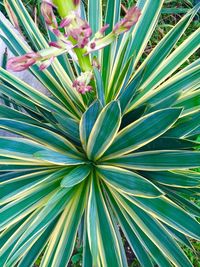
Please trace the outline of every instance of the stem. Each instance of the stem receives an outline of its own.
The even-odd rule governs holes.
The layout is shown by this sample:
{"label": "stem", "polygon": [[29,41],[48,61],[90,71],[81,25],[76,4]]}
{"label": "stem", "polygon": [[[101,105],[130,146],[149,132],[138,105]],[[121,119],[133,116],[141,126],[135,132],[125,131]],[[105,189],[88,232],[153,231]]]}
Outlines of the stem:
{"label": "stem", "polygon": [[[69,0],[66,4],[66,0],[53,0],[54,4],[57,6],[59,15],[63,18],[67,17],[72,10],[76,10],[80,7],[74,5],[73,0]],[[77,56],[79,63],[80,67],[83,72],[93,70],[92,64],[91,64],[89,55],[86,55],[85,57],[86,51],[87,50],[79,48],[75,48],[74,50]],[[74,45],[75,44],[75,40],[72,39],[74,38],[70,38],[70,39]]]}
{"label": "stem", "polygon": [[67,17],[69,15],[70,11],[75,10],[78,8],[73,4],[73,0],[65,1],[67,0],[53,0],[53,1],[56,6],[58,10],[59,15],[63,18]]}

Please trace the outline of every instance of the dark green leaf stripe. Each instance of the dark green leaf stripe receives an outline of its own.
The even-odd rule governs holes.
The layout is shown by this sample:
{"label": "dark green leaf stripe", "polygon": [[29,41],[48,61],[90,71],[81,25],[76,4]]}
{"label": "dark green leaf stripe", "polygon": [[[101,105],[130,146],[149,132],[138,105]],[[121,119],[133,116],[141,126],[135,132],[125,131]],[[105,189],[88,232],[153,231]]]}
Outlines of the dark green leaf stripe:
{"label": "dark green leaf stripe", "polygon": [[103,197],[99,184],[97,184],[96,179],[93,179],[94,183],[94,190],[93,192],[95,195],[98,220],[97,222],[98,224],[98,234],[100,234],[100,238],[98,238],[98,249],[99,251],[101,264],[104,266],[122,266],[122,261],[120,251],[119,244],[117,240],[116,232],[114,231],[114,227],[111,220],[110,215],[108,211],[107,206]]}
{"label": "dark green leaf stripe", "polygon": [[51,148],[57,149],[63,152],[72,154],[76,154],[78,153],[75,147],[68,141],[59,135],[53,132],[41,127],[36,126],[31,124],[25,123],[15,120],[0,119],[0,128],[6,129],[7,130],[30,138]]}
{"label": "dark green leaf stripe", "polygon": [[157,171],[166,170],[187,169],[199,167],[200,167],[200,152],[188,151],[183,151],[179,150],[175,151],[170,151],[167,150],[163,151],[155,151],[136,153],[130,154],[126,156],[122,156],[121,158],[111,159],[105,162],[108,164],[116,165],[122,167],[138,170],[144,170]]}
{"label": "dark green leaf stripe", "polygon": [[130,152],[139,148],[152,141],[156,138],[163,134],[167,129],[171,127],[179,117],[182,109],[169,108],[169,109],[160,110],[145,116],[134,122],[125,128],[118,134],[110,148],[106,152],[104,156],[109,158],[115,156],[119,156]]}
{"label": "dark green leaf stripe", "polygon": [[121,121],[121,112],[118,101],[113,101],[104,108],[99,115],[93,127],[89,137],[87,148],[87,154],[88,158],[92,160],[96,160],[101,157],[101,156],[110,145],[115,137],[119,129]]}
{"label": "dark green leaf stripe", "polygon": [[98,98],[100,101],[103,107],[105,105],[105,101],[104,88],[103,82],[100,71],[96,68],[94,68],[94,73],[96,81],[97,94]]}
{"label": "dark green leaf stripe", "polygon": [[79,123],[73,119],[65,115],[64,116],[56,113],[53,113],[54,116],[58,122],[58,127],[62,129],[67,136],[72,140],[80,144],[79,127]]}
{"label": "dark green leaf stripe", "polygon": [[197,111],[197,112],[190,114],[179,119],[177,123],[175,124],[173,128],[169,129],[170,130],[165,133],[165,136],[181,138],[179,137],[186,137],[193,131],[200,126],[200,111]]}
{"label": "dark green leaf stripe", "polygon": [[60,153],[49,150],[41,150],[35,153],[34,152],[34,157],[37,159],[51,163],[61,165],[75,165],[84,164],[84,159],[79,158],[73,155],[74,156],[70,155],[70,156]]}
{"label": "dark green leaf stripe", "polygon": [[164,197],[159,198],[155,199],[150,199],[147,202],[145,198],[142,198],[132,197],[133,202],[139,207],[148,212],[152,214],[153,213],[155,217],[179,231],[186,235],[199,240],[200,238],[200,225],[195,219],[182,209],[171,201]]}
{"label": "dark green leaf stripe", "polygon": [[119,196],[118,194],[114,193],[116,197],[124,208],[129,214],[130,216],[138,226],[160,250],[172,263],[180,267],[182,263],[185,266],[192,267],[191,263],[175,241],[158,220],[154,217],[132,203],[128,201],[124,198]]}
{"label": "dark green leaf stripe", "polygon": [[86,178],[87,178],[91,171],[91,167],[88,165],[82,165],[84,166],[79,166],[70,171],[66,176],[65,174],[65,176],[61,182],[61,187],[72,187],[81,182]]}
{"label": "dark green leaf stripe", "polygon": [[178,171],[180,172],[172,171],[168,171],[164,172],[141,172],[142,175],[147,178],[151,179],[151,180],[168,186],[175,187],[188,187],[188,188],[192,187],[196,187],[200,185],[200,174],[196,173],[198,172],[186,171]]}
{"label": "dark green leaf stripe", "polygon": [[143,82],[152,74],[159,65],[166,57],[170,52],[173,47],[177,42],[180,38],[198,10],[198,9],[199,8],[195,7],[183,17],[176,26],[171,29],[158,44],[153,51],[147,58],[145,62],[144,62],[142,66],[143,74]]}
{"label": "dark green leaf stripe", "polygon": [[178,194],[177,194],[172,190],[165,189],[166,193],[170,200],[171,200],[175,203],[181,207],[187,212],[191,215],[193,215],[199,218],[200,216],[200,208],[195,204],[191,201],[186,199]]}
{"label": "dark green leaf stripe", "polygon": [[152,183],[145,179],[141,176],[133,172],[128,171],[123,169],[110,166],[98,166],[98,172],[101,177],[110,185],[114,187],[115,189],[120,191],[124,193],[124,194],[128,194],[150,198],[153,197],[158,197],[162,195],[163,193],[155,186]]}
{"label": "dark green leaf stripe", "polygon": [[94,125],[100,112],[102,108],[100,101],[96,100],[91,105],[83,115],[80,122],[80,137],[82,144],[83,148],[86,150],[87,145],[89,137],[89,136]]}
{"label": "dark green leaf stripe", "polygon": [[199,142],[194,141],[192,140],[176,138],[164,136],[163,136],[156,139],[144,146],[139,149],[139,151],[159,150],[167,150],[165,149],[172,150],[176,150],[189,149],[194,148],[199,145]]}
{"label": "dark green leaf stripe", "polygon": [[123,231],[133,251],[137,257],[141,265],[141,266],[145,267],[146,266],[153,267],[153,265],[149,256],[146,249],[148,249],[148,247],[143,246],[143,245],[145,241],[144,236],[143,238],[141,241],[141,243],[134,231],[129,224],[130,224],[130,220],[127,220],[127,218],[125,218],[122,212],[123,208],[121,206],[119,207],[116,202],[112,195],[108,192],[111,204],[117,216],[118,221],[119,221]]}
{"label": "dark green leaf stripe", "polygon": [[14,152],[25,154],[29,154],[31,155],[35,153],[40,150],[44,150],[46,149],[45,146],[42,145],[33,141],[28,140],[28,139],[16,137],[0,137],[0,150],[4,150],[8,152],[11,152],[16,153]]}

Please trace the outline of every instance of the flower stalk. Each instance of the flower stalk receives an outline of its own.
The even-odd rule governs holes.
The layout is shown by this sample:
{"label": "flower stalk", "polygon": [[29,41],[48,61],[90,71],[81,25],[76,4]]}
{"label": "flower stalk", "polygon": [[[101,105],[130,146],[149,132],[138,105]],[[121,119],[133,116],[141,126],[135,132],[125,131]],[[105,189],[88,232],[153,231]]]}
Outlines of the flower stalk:
{"label": "flower stalk", "polygon": [[[47,26],[57,37],[57,42],[49,42],[49,48],[40,51],[36,53],[35,52],[26,54],[26,55],[10,59],[7,68],[16,71],[21,71],[28,68],[34,64],[39,63],[39,69],[44,70],[53,62],[54,58],[62,54],[67,53],[71,55],[72,59],[78,61],[80,67],[82,72],[80,76],[71,84],[79,93],[83,94],[92,90],[91,84],[93,79],[93,68],[96,67],[100,70],[100,64],[95,60],[90,58],[89,54],[93,52],[101,49],[109,45],[117,39],[119,35],[129,31],[134,24],[138,21],[140,14],[140,10],[136,7],[132,7],[127,13],[123,19],[117,23],[111,32],[107,35],[105,35],[106,29],[110,26],[108,25],[103,26],[95,35],[91,41],[92,32],[91,28],[87,21],[83,20],[80,16],[80,0],[68,0],[66,5],[66,0],[43,0],[41,6],[41,11]],[[54,11],[56,8],[62,20],[59,26]]]}

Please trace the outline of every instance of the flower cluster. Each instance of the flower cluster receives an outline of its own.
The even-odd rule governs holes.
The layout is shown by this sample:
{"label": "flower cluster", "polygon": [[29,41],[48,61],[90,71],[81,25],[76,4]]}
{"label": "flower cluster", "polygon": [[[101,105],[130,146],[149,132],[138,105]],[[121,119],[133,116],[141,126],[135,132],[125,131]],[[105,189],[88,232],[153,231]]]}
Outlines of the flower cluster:
{"label": "flower cluster", "polygon": [[[39,68],[42,70],[46,69],[53,61],[55,57],[64,53],[69,53],[73,59],[82,62],[87,59],[87,65],[89,61],[89,66],[87,66],[87,70],[81,70],[83,71],[80,77],[75,80],[72,85],[80,93],[84,93],[92,90],[92,88],[89,84],[93,77],[92,73],[94,64],[90,60],[87,55],[97,50],[99,50],[111,44],[120,35],[131,29],[132,26],[138,21],[140,14],[140,10],[136,7],[132,7],[121,21],[117,23],[113,29],[109,34],[105,35],[107,28],[108,30],[109,25],[103,26],[94,36],[92,40],[89,39],[92,35],[92,31],[90,26],[87,21],[83,20],[79,15],[78,8],[80,4],[80,0],[71,0],[71,10],[68,10],[67,15],[61,22],[59,26],[54,12],[57,7],[52,0],[43,0],[41,6],[41,11],[47,26],[57,37],[57,42],[49,42],[49,48],[37,52],[29,53],[20,57],[12,58],[8,61],[7,68],[16,71],[22,71],[37,63],[39,64]],[[80,52],[81,54],[81,60],[80,57]]]}
{"label": "flower cluster", "polygon": [[73,83],[73,87],[77,89],[76,90],[80,93],[83,94],[92,90],[92,86],[89,85],[90,82],[93,76],[93,73],[88,71],[88,72],[81,73],[81,74]]}
{"label": "flower cluster", "polygon": [[118,34],[118,35],[125,32],[130,30],[133,25],[137,22],[141,14],[140,10],[135,6],[135,7],[130,8],[127,12],[126,16],[119,22],[116,24],[113,30],[113,33]]}
{"label": "flower cluster", "polygon": [[56,7],[51,0],[43,0],[41,6],[41,12],[44,18],[46,24],[49,28],[50,29],[56,34],[58,33],[57,28],[58,30],[58,25],[56,17],[54,13],[54,10],[52,9],[56,8]]}
{"label": "flower cluster", "polygon": [[90,26],[87,22],[87,21],[82,20],[79,15],[78,12],[74,11],[72,11],[70,15],[67,18],[63,19],[60,25],[60,27],[64,28],[66,32],[66,37],[70,38],[71,37],[73,42],[73,40],[75,40],[78,48],[84,48],[89,42],[89,38],[91,37],[92,33],[91,27]]}

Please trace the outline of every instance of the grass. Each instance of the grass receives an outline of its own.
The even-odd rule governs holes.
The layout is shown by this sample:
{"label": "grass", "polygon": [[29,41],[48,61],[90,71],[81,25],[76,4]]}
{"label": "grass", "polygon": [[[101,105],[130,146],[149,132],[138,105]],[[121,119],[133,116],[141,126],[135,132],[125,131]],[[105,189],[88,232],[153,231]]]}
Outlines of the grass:
{"label": "grass", "polygon": [[[195,3],[199,2],[199,0],[165,0],[164,6],[159,20],[158,25],[151,39],[146,48],[145,53],[146,57],[163,37],[181,18],[188,10],[190,8],[192,8]],[[194,267],[200,267],[200,242],[192,241],[192,243],[194,250],[189,249],[183,246],[183,248],[186,254],[191,261]],[[25,0],[23,1],[31,15],[34,17],[38,12],[40,1],[36,0]],[[184,41],[189,34],[190,34],[200,26],[199,18],[200,13],[196,18],[191,24],[186,32],[182,37],[179,44]],[[81,261],[82,249],[78,247],[72,258],[70,266],[76,267],[81,266]],[[129,8],[137,2],[134,0],[123,0],[122,2],[124,9]],[[199,56],[198,51],[181,67],[183,67],[197,59]],[[138,262],[135,258],[129,267],[140,267]],[[3,11],[3,7],[2,0],[0,0],[0,10]],[[40,262],[39,258],[35,266],[38,266]],[[200,200],[195,203],[200,206]],[[193,251],[196,250],[197,254]]]}

